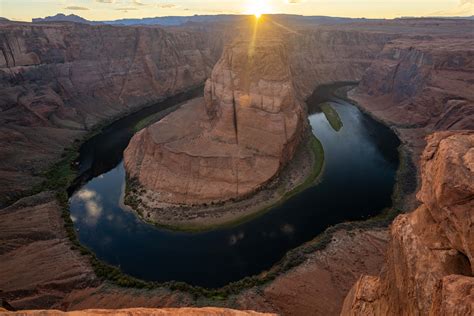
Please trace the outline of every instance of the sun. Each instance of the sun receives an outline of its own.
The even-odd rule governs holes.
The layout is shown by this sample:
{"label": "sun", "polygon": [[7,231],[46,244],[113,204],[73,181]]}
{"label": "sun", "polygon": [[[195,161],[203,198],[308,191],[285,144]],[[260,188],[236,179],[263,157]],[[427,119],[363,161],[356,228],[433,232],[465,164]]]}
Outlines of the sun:
{"label": "sun", "polygon": [[245,12],[246,14],[250,14],[254,15],[258,20],[262,15],[263,14],[267,14],[272,12],[272,9],[268,1],[262,0],[252,0],[254,1],[250,1],[247,3]]}

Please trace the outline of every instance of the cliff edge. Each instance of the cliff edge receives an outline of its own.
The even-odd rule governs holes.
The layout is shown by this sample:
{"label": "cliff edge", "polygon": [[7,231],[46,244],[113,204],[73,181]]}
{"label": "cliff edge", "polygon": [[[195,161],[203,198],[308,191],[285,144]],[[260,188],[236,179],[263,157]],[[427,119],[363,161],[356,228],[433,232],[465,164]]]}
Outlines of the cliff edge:
{"label": "cliff edge", "polygon": [[421,159],[422,185],[417,197],[423,204],[412,213],[398,216],[391,228],[391,240],[386,256],[386,262],[380,277],[370,276],[362,276],[349,293],[345,300],[342,315],[471,315],[474,311],[474,280],[472,276],[474,259],[474,131],[461,131],[459,132],[440,132],[427,137],[428,144]]}

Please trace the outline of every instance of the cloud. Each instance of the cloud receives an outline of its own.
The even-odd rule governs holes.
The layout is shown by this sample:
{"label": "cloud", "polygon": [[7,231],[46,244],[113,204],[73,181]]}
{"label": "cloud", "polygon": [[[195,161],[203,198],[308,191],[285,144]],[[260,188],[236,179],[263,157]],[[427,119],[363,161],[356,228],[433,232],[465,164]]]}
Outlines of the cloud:
{"label": "cloud", "polygon": [[176,6],[178,5],[174,4],[168,3],[170,4],[158,4],[157,6],[160,8],[164,8],[166,9],[178,7]]}
{"label": "cloud", "polygon": [[101,199],[99,195],[95,191],[88,189],[82,189],[76,194],[75,198],[79,199],[84,203],[84,207],[86,211],[86,215],[84,219],[85,223],[91,226],[95,226],[98,220],[103,212],[103,208],[101,204]]}
{"label": "cloud", "polygon": [[293,226],[289,224],[284,224],[280,229],[283,233],[289,235],[293,233],[294,233],[295,229],[294,226]]}
{"label": "cloud", "polygon": [[98,194],[94,191],[87,189],[83,189],[79,191],[76,196],[80,199],[82,200],[86,200],[95,198],[97,195]]}
{"label": "cloud", "polygon": [[90,9],[86,7],[74,6],[70,6],[63,8],[66,10],[70,10],[83,11],[88,10]]}
{"label": "cloud", "polygon": [[245,237],[245,233],[244,232],[240,232],[237,234],[232,234],[229,239],[229,244],[230,246],[234,246],[237,242],[241,240]]}
{"label": "cloud", "polygon": [[290,4],[300,4],[306,2],[306,0],[285,0],[285,3]]}
{"label": "cloud", "polygon": [[122,8],[117,8],[114,10],[126,12],[135,10],[139,10],[137,8],[133,7],[126,7]]}
{"label": "cloud", "polygon": [[87,213],[87,214],[90,218],[97,219],[102,213],[103,208],[102,208],[100,204],[96,201],[90,200],[92,201],[87,201],[85,202],[85,206]]}
{"label": "cloud", "polygon": [[430,13],[426,16],[469,16],[473,15],[473,12],[474,0],[459,0],[459,4],[453,8],[449,10],[439,11]]}
{"label": "cloud", "polygon": [[147,6],[150,5],[139,0],[128,0],[124,1],[108,0],[95,0],[96,2],[106,4],[115,4],[115,3],[124,5],[137,6]]}

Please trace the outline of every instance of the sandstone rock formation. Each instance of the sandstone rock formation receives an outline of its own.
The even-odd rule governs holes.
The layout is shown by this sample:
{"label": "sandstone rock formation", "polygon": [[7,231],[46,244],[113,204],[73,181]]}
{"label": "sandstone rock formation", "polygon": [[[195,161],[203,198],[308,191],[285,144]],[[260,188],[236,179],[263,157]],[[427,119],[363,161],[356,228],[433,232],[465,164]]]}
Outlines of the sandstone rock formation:
{"label": "sandstone rock formation", "polygon": [[354,82],[361,80],[365,72],[382,50],[387,42],[399,36],[390,32],[376,32],[360,30],[356,27],[348,28],[334,28],[302,29],[295,33],[288,34],[285,38],[289,49],[291,69],[294,76],[295,86],[300,96],[304,99],[311,95],[318,85],[341,81]]}
{"label": "sandstone rock formation", "polygon": [[239,41],[226,47],[222,57],[215,67],[210,78],[206,83],[204,100],[200,99],[191,102],[159,122],[143,130],[134,136],[124,154],[124,162],[129,177],[137,180],[143,187],[156,193],[160,202],[175,204],[199,204],[222,201],[243,197],[256,191],[274,177],[292,157],[301,139],[306,120],[303,107],[295,95],[285,47],[281,41]]}
{"label": "sandstone rock formation", "polygon": [[45,316],[78,316],[95,315],[100,316],[105,315],[128,316],[189,316],[271,316],[276,314],[259,313],[252,311],[241,311],[222,308],[216,308],[209,307],[205,308],[167,308],[163,309],[143,308],[136,308],[115,310],[99,309],[91,309],[78,311],[64,312],[56,310],[28,310],[16,312],[4,312],[0,309],[0,315],[23,316],[34,316],[38,315]]}
{"label": "sandstone rock formation", "polygon": [[41,180],[39,173],[60,157],[62,150],[97,124],[104,121],[204,83],[221,53],[222,41],[220,31],[180,30],[165,30],[158,27],[136,27],[96,26],[66,23],[30,24],[13,22],[0,24],[0,111],[0,206],[4,199],[27,189]]}
{"label": "sandstone rock formation", "polygon": [[474,129],[474,97],[473,80],[474,62],[473,53],[474,41],[472,36],[464,36],[460,35],[448,38],[442,37],[423,36],[395,40],[386,45],[378,57],[366,71],[356,91],[351,94],[362,106],[372,113],[397,129],[402,139],[408,143],[409,147],[414,148],[417,156],[425,146],[424,137],[433,131],[446,130]]}
{"label": "sandstone rock formation", "polygon": [[465,132],[448,132],[436,133],[428,138],[428,145],[423,154],[421,163],[423,184],[417,196],[423,204],[415,212],[405,215],[401,215],[393,222],[391,230],[391,240],[386,257],[386,264],[381,277],[362,276],[345,299],[342,315],[471,315],[474,311],[474,279],[473,275],[474,205],[474,131]]}

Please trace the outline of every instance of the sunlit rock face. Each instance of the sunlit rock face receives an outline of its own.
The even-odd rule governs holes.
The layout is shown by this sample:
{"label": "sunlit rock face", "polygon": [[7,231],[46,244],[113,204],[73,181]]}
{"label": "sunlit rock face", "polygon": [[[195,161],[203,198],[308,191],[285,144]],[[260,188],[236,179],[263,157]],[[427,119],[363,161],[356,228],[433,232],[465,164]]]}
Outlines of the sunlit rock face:
{"label": "sunlit rock face", "polygon": [[423,204],[412,213],[398,216],[391,226],[391,241],[387,252],[385,265],[381,277],[362,276],[345,299],[342,315],[472,315],[474,296],[474,278],[472,278],[474,229],[474,132],[470,131],[436,133],[427,138],[428,144],[421,158],[422,174],[422,186],[417,196]]}
{"label": "sunlit rock face", "polygon": [[[256,151],[260,154],[279,158],[297,134],[301,120],[301,106],[295,95],[285,47],[280,41],[265,41],[254,45],[250,42],[242,42],[229,46],[212,72],[211,78],[207,81],[205,89],[205,99],[206,111],[213,125],[212,134],[222,142],[238,144],[240,148]],[[289,158],[284,156],[283,163]],[[288,155],[294,150],[290,149]]]}
{"label": "sunlit rock face", "polygon": [[286,52],[281,41],[259,40],[254,43],[250,41],[240,41],[226,47],[222,57],[215,67],[210,79],[206,82],[204,99],[194,100],[161,121],[143,130],[134,136],[124,155],[126,169],[130,178],[137,179],[142,186],[159,194],[160,201],[175,204],[198,204],[243,197],[256,191],[274,177],[292,157],[301,138],[306,122],[302,103],[296,99]]}

